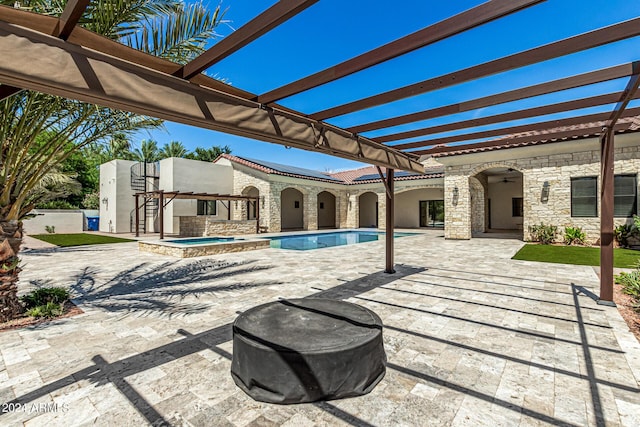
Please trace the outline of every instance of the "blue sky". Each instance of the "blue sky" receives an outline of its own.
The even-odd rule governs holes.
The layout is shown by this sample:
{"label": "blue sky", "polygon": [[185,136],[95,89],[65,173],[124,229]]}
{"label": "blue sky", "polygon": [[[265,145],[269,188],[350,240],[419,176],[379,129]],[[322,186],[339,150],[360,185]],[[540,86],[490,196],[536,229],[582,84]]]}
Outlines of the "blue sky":
{"label": "blue sky", "polygon": [[[483,1],[462,0],[451,2],[424,0],[385,2],[374,0],[321,0],[305,11],[209,69],[207,73],[224,78],[233,86],[260,94],[336,64],[482,3]],[[640,0],[549,0],[540,4],[350,76],[280,101],[283,105],[306,113],[310,113],[451,72],[585,32],[640,16]],[[632,39],[489,77],[328,120],[332,124],[347,127],[458,102],[640,59],[640,36]],[[339,158],[281,146],[173,123],[165,122],[166,131],[137,134],[133,144],[149,137],[161,145],[172,140],[182,141],[190,150],[199,146],[228,145],[234,154],[324,171],[360,167],[364,164]],[[366,133],[371,137],[572,99],[622,90],[627,81],[621,80],[455,115]],[[228,26],[220,27],[219,32],[224,35],[239,27],[275,3],[271,0],[225,0],[221,7],[228,8],[225,18],[230,21]],[[535,121],[549,120],[577,113],[571,112],[541,117]],[[521,124],[523,120],[484,127],[477,130]],[[609,106],[580,111],[579,115],[609,110]],[[438,137],[470,132],[465,130],[434,135]],[[399,141],[406,142],[427,139],[423,137]]]}

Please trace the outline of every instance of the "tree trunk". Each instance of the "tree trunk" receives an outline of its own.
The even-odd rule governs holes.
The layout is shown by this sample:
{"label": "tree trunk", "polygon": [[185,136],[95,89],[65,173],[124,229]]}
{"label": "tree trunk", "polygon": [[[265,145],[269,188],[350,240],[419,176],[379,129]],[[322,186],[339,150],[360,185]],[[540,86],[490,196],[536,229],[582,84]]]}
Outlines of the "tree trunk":
{"label": "tree trunk", "polygon": [[18,316],[23,310],[17,295],[18,290],[17,285],[18,279],[18,275],[20,271],[18,254],[22,240],[22,221],[8,221],[4,219],[0,219],[0,322],[4,322],[12,319]]}

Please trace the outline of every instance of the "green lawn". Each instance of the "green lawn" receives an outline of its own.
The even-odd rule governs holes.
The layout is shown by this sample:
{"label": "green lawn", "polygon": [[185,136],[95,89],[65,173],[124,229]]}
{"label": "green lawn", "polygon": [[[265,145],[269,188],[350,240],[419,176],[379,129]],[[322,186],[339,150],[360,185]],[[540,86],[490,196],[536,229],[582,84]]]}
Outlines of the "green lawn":
{"label": "green lawn", "polygon": [[31,237],[62,247],[87,245],[130,242],[135,240],[113,237],[83,233],[73,234],[57,234],[47,234],[31,235]]}
{"label": "green lawn", "polygon": [[[600,249],[596,247],[566,246],[542,245],[527,244],[519,251],[515,255],[512,259],[543,262],[598,266],[600,263]],[[618,248],[614,250],[614,266],[621,268],[632,268],[640,257],[640,251]]]}

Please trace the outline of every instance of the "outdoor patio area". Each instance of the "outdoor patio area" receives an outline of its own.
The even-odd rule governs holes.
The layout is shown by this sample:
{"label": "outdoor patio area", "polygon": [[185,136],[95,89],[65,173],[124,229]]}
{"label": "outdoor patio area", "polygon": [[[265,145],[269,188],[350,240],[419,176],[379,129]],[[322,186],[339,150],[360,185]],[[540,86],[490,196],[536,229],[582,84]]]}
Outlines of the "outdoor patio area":
{"label": "outdoor patio area", "polygon": [[[592,267],[532,263],[510,259],[523,243],[514,239],[444,240],[442,230],[430,230],[420,234],[395,239],[396,274],[384,274],[384,241],[307,251],[269,249],[186,259],[139,252],[136,243],[22,252],[21,290],[37,285],[70,287],[84,314],[25,329],[1,332],[0,399],[3,405],[0,424],[4,426],[132,425],[257,426],[357,425],[362,426],[467,425],[516,426],[551,425],[640,426],[640,346],[614,307],[598,306],[594,300],[600,282]],[[370,394],[361,397],[311,404],[285,406],[255,402],[235,385],[229,373],[232,359],[231,324],[238,314],[256,305],[278,299],[309,297],[340,299],[365,306],[381,316],[388,362],[386,376]]]}

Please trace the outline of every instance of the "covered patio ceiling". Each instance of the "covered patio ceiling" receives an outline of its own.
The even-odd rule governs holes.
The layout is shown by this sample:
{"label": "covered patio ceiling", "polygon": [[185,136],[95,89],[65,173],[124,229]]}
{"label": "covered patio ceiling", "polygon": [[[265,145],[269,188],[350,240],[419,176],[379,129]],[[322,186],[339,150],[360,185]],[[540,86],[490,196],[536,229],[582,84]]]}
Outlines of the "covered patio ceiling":
{"label": "covered patio ceiling", "polygon": [[[584,31],[570,32],[575,23],[570,15],[560,20],[570,35],[560,40],[545,41],[540,21],[528,20],[529,28],[524,29],[532,47],[505,54],[499,43],[474,48],[497,53],[488,61],[473,63],[435,75],[421,62],[409,63],[413,72],[424,70],[424,77],[407,83],[407,59],[441,43],[452,43],[476,29],[490,29],[499,22],[544,6],[545,0],[498,0],[472,3],[470,8],[338,63],[308,75],[254,94],[201,74],[234,55],[242,55],[242,49],[295,20],[313,20],[314,7],[322,7],[317,0],[280,0],[184,66],[144,54],[92,33],[77,24],[90,0],[70,0],[59,17],[40,15],[16,8],[0,6],[0,99],[25,88],[274,143],[315,151],[394,169],[422,172],[421,157],[473,147],[515,146],[535,140],[557,140],[601,136],[603,143],[603,249],[613,239],[607,211],[613,204],[613,135],[636,130],[640,108],[632,104],[638,97],[640,61],[636,42],[625,63],[608,63],[606,55],[585,65],[582,53],[604,46],[615,46],[640,36],[640,16],[633,16]],[[498,78],[506,82],[505,90],[474,97],[462,91],[453,92],[455,102],[437,106],[428,100],[433,93]],[[341,82],[360,77],[385,84],[370,84],[374,93],[359,96],[335,90]],[[534,70],[537,65],[565,60],[565,66],[541,79]],[[278,72],[272,63],[255,65],[255,82],[259,82],[262,74]],[[273,51],[294,58],[298,52],[292,46],[272,46]],[[456,44],[455,58],[475,57],[467,46]],[[390,74],[381,66],[401,62],[401,68]],[[574,62],[578,74],[566,75],[566,61]],[[320,92],[313,103],[301,95]],[[512,34],[500,34],[505,43]],[[388,106],[382,116],[379,106]],[[603,277],[608,276],[608,268],[603,267]],[[521,85],[523,72],[528,83]]]}

